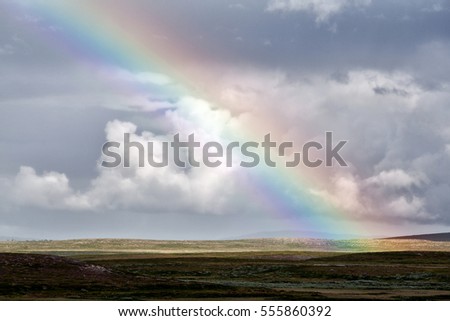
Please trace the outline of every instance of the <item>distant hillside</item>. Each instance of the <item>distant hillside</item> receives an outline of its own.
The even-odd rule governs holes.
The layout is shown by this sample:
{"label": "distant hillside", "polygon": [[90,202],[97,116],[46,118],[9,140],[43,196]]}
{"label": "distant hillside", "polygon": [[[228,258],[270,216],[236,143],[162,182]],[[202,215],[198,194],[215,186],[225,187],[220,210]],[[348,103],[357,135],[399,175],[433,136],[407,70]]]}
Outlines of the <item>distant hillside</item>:
{"label": "distant hillside", "polygon": [[299,238],[303,239],[308,238],[318,239],[339,240],[358,239],[362,238],[360,235],[352,234],[324,233],[300,230],[280,230],[278,231],[274,231],[260,232],[249,234],[241,235],[229,238],[227,240],[255,239],[280,238]]}
{"label": "distant hillside", "polygon": [[445,242],[450,242],[450,233],[436,233],[432,234],[428,234],[414,235],[404,236],[385,238],[388,239],[401,239],[420,240],[436,241]]}
{"label": "distant hillside", "polygon": [[450,242],[436,242],[413,239],[370,239],[336,240],[292,238],[269,238],[265,239],[230,240],[224,241],[179,241],[157,240],[109,239],[87,239],[52,241],[0,241],[0,252],[9,253],[30,253],[65,254],[120,253],[196,253],[257,252],[280,251],[309,251],[332,252],[371,252],[404,251],[443,251],[450,252]]}

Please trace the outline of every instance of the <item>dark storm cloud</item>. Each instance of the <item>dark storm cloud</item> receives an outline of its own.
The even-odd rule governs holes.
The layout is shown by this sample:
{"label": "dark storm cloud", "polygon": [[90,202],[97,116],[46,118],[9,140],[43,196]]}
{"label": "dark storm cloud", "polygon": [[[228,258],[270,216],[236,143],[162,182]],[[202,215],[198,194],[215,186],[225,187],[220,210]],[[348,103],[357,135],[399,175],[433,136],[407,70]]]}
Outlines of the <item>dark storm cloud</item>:
{"label": "dark storm cloud", "polygon": [[[450,35],[450,17],[449,2],[444,2],[438,7],[429,1],[372,1],[368,6],[353,8],[345,8],[322,23],[316,23],[314,14],[302,11],[266,11],[268,3],[263,1],[241,1],[242,7],[230,6],[229,1],[213,1],[206,4],[201,1],[154,1],[143,7],[150,11],[155,10],[163,15],[169,24],[174,24],[178,27],[176,31],[184,39],[188,39],[199,52],[205,52],[209,58],[232,63],[255,64],[298,70],[328,70],[338,68],[380,68],[385,69],[405,67],[405,58],[414,53],[420,45],[433,41],[448,42]],[[270,41],[270,46],[264,46],[265,41]]]}
{"label": "dark storm cloud", "polygon": [[[314,13],[302,11],[268,11],[268,2],[249,0],[230,5],[230,1],[176,1],[136,1],[143,12],[148,12],[149,16],[163,17],[162,22],[167,26],[195,52],[213,62],[260,66],[272,68],[279,68],[292,72],[342,71],[358,68],[372,68],[385,70],[410,68],[415,69],[416,60],[428,59],[432,52],[423,52],[423,47],[430,43],[448,43],[450,39],[450,7],[448,1],[373,1],[364,7],[346,7],[323,22],[317,23]],[[4,19],[0,19],[1,30],[0,37],[3,41],[3,45],[12,45],[16,54],[8,57],[8,64],[18,62],[37,65],[52,69],[68,62],[67,53],[69,48],[58,39],[60,32],[40,20],[39,15],[32,12],[28,14],[16,10],[14,14],[3,13]],[[14,44],[14,38],[19,39],[23,44]],[[178,39],[167,39],[174,42]]]}

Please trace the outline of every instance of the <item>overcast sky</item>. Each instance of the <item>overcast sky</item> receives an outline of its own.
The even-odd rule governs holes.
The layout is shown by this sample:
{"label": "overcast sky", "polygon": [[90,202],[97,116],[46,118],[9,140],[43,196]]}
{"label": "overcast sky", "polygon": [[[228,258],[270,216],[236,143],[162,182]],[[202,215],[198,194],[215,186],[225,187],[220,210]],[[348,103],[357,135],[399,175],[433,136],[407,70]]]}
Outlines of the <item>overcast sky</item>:
{"label": "overcast sky", "polygon": [[[173,48],[163,59],[171,68],[137,70],[98,52],[78,39],[61,20],[48,15],[40,1],[0,1],[0,236],[38,238],[125,237],[178,239],[215,239],[278,231],[301,230],[307,232],[372,236],[449,231],[450,218],[450,1],[428,0],[289,0],[205,1],[197,0],[151,1],[129,0],[127,13],[140,12],[136,17],[151,48]],[[333,131],[338,138],[348,140],[344,153],[350,167],[323,169],[325,178],[307,188],[311,196],[336,208],[355,229],[342,231],[302,225],[291,218],[275,213],[253,198],[247,172],[238,168],[200,169],[187,172],[174,167],[162,169],[140,168],[106,170],[99,166],[102,145],[106,140],[119,139],[124,132],[132,133],[135,140],[162,140],[175,132],[187,133],[198,128],[186,120],[202,116],[205,135],[249,127],[263,116],[285,131],[279,134],[296,142],[323,137],[324,131]],[[179,79],[193,77],[189,85],[199,90],[177,96],[170,90],[184,85]],[[108,19],[109,7],[124,7],[119,1],[89,0],[105,10],[101,14]],[[125,34],[135,32],[125,21],[118,20]],[[72,0],[57,1],[74,5]],[[103,27],[100,22],[92,30]]]}

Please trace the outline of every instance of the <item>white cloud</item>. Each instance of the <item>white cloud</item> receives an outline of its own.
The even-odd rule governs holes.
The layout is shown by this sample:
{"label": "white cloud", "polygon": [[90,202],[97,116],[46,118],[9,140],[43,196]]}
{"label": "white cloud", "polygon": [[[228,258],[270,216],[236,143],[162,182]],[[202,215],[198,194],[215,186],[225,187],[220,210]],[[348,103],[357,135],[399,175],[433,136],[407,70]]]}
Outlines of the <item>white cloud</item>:
{"label": "white cloud", "polygon": [[430,214],[425,212],[424,204],[424,200],[417,197],[412,197],[409,201],[406,197],[402,196],[395,199],[391,201],[387,204],[387,211],[394,213],[399,217],[403,218],[407,218],[411,219],[412,218],[419,219],[423,218],[426,219],[430,219]]}
{"label": "white cloud", "polygon": [[367,179],[367,183],[376,185],[384,187],[403,188],[408,188],[412,186],[420,186],[426,179],[421,175],[412,175],[407,173],[403,170],[399,169],[393,169],[395,170],[383,171],[375,176],[371,177]]}
{"label": "white cloud", "polygon": [[367,215],[369,211],[369,206],[363,201],[359,184],[360,184],[356,177],[348,173],[344,173],[335,176],[332,180],[332,188],[328,190],[321,190],[311,189],[310,191],[313,196],[318,196],[320,201],[324,201],[328,203],[354,217]]}
{"label": "white cloud", "polygon": [[[98,176],[91,180],[89,187],[83,191],[73,189],[67,176],[63,173],[51,172],[37,173],[32,167],[22,167],[14,179],[2,179],[5,183],[2,190],[10,189],[9,198],[16,206],[33,206],[41,208],[76,210],[90,210],[94,211],[113,210],[147,211],[153,213],[184,212],[219,214],[243,212],[238,208],[246,203],[236,202],[237,194],[241,193],[237,187],[238,179],[243,180],[245,176],[236,175],[237,169],[224,166],[217,168],[204,167],[187,169],[177,167],[170,161],[168,167],[156,168],[147,164],[143,167],[139,167],[137,149],[131,149],[131,165],[127,169],[122,164],[115,168],[105,168],[98,165]],[[229,113],[221,110],[213,110],[209,104],[204,101],[190,97],[185,97],[179,101],[177,110],[166,113],[167,119],[175,124],[180,136],[186,136],[194,131],[200,122],[207,120],[211,128],[206,127],[203,132],[195,130],[197,139],[205,139],[204,135],[209,135],[209,140],[217,138],[223,128],[233,123]],[[115,120],[108,123],[105,129],[106,140],[120,142],[122,147],[117,150],[123,161],[124,153],[123,146],[124,134],[129,132],[131,141],[140,142],[145,148],[144,155],[148,155],[148,142],[154,142],[155,160],[162,161],[162,143],[172,140],[171,135],[158,135],[145,131],[139,133],[134,123]]]}
{"label": "white cloud", "polygon": [[316,22],[320,23],[328,20],[332,16],[338,14],[346,8],[351,7],[365,7],[371,5],[371,0],[270,0],[267,7],[267,11],[303,11],[313,13],[316,17]]}
{"label": "white cloud", "polygon": [[66,175],[55,172],[46,172],[41,175],[37,175],[34,169],[30,167],[22,166],[19,172],[12,182],[10,191],[13,201],[18,204],[37,206],[47,208],[58,208],[65,207],[73,192],[69,185],[69,181]]}

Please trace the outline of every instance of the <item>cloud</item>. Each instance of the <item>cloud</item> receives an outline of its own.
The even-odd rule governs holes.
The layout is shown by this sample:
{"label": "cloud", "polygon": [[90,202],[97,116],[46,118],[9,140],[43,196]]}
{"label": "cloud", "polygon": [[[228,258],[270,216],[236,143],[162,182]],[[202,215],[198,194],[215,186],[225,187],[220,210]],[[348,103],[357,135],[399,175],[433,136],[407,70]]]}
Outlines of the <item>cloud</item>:
{"label": "cloud", "polygon": [[431,211],[426,207],[429,200],[424,197],[417,191],[411,189],[412,185],[420,182],[420,180],[413,179],[412,176],[400,170],[394,170],[388,173],[384,172],[368,178],[362,179],[357,175],[349,173],[338,173],[332,179],[332,186],[327,189],[317,190],[311,190],[312,197],[317,197],[330,203],[336,208],[357,220],[366,220],[382,222],[433,222],[446,221],[447,219]]}
{"label": "cloud", "polygon": [[318,197],[320,201],[324,201],[345,212],[352,215],[354,217],[362,217],[369,212],[367,205],[362,199],[359,183],[353,175],[345,174],[337,175],[332,179],[333,185],[332,190],[323,190],[311,189],[310,192],[313,197]]}
{"label": "cloud", "polygon": [[73,191],[70,187],[68,178],[63,174],[55,172],[46,172],[41,175],[37,175],[36,171],[32,168],[27,166],[22,166],[19,172],[10,185],[11,189],[9,192],[14,203],[19,205],[30,206],[35,206],[45,208],[64,208],[74,206],[72,205],[80,206],[79,202],[73,199],[74,197]]}
{"label": "cloud", "polygon": [[402,196],[389,202],[386,207],[386,212],[394,213],[397,217],[409,219],[413,218],[418,219],[425,219],[430,220],[430,214],[425,212],[424,200],[417,197],[413,197],[408,200],[406,197]]}
{"label": "cloud", "polygon": [[[122,210],[155,213],[172,213],[221,214],[243,212],[259,206],[238,201],[241,191],[237,186],[245,180],[245,173],[239,175],[235,172],[240,169],[223,166],[216,168],[179,168],[169,161],[169,166],[162,168],[156,168],[149,165],[139,167],[137,150],[132,148],[130,168],[126,168],[122,165],[114,168],[105,168],[100,166],[101,158],[97,167],[98,175],[92,179],[86,189],[78,190],[72,187],[69,179],[65,174],[52,171],[39,174],[31,167],[23,166],[13,179],[4,179],[3,191],[11,190],[6,196],[15,206],[76,211],[118,211]],[[196,138],[202,140],[217,140],[221,130],[234,121],[226,111],[212,109],[207,102],[191,97],[184,97],[177,103],[178,109],[174,111],[167,111],[166,118],[175,125],[182,138],[188,136],[203,119],[207,119],[211,127],[206,127],[203,131],[196,131]],[[125,133],[130,133],[131,141],[140,142],[145,148],[144,155],[148,155],[148,142],[153,142],[154,161],[161,161],[162,142],[171,141],[171,134],[158,135],[148,131],[139,132],[135,123],[116,120],[108,122],[105,129],[106,140],[120,142],[121,148],[117,151],[123,160],[124,154],[123,144]]]}
{"label": "cloud", "polygon": [[148,72],[136,72],[134,73],[124,69],[120,69],[116,71],[116,78],[126,81],[131,82],[136,82],[144,84],[150,84],[162,86],[168,85],[172,83],[171,78],[166,75],[158,73]]}
{"label": "cloud", "polygon": [[0,45],[0,55],[10,55],[14,54],[15,50],[13,46],[10,44],[3,44],[5,45]]}
{"label": "cloud", "polygon": [[[230,108],[220,109],[203,100],[187,95],[174,104],[175,108],[165,111],[163,118],[170,126],[171,130],[158,134],[145,130],[139,132],[136,123],[117,120],[109,122],[105,128],[106,140],[123,141],[123,133],[131,133],[132,140],[139,141],[145,145],[149,141],[155,142],[155,150],[160,151],[162,142],[167,141],[174,130],[185,136],[193,132],[204,140],[218,140],[251,127],[254,134],[262,134],[269,130],[279,138],[292,140],[297,146],[310,139],[321,140],[325,131],[331,130],[342,139],[348,140],[345,158],[350,165],[349,169],[333,168],[320,169],[328,179],[316,180],[310,190],[313,196],[340,209],[350,218],[360,220],[427,222],[450,223],[447,197],[439,197],[450,189],[450,166],[448,149],[450,138],[446,121],[449,116],[446,107],[450,97],[441,91],[428,91],[419,85],[413,76],[405,72],[387,72],[355,69],[333,74],[305,74],[299,79],[279,71],[226,68],[210,89],[221,97],[220,104]],[[156,212],[216,213],[254,212],[257,205],[241,201],[247,173],[237,168],[199,169],[181,169],[173,165],[159,170],[152,167],[138,168],[136,154],[131,167],[108,169],[97,167],[98,175],[91,180],[87,189],[75,190],[64,174],[52,172],[38,174],[31,168],[21,169],[12,183],[15,203],[54,208],[102,210],[120,210]],[[377,94],[373,88],[396,88],[407,91],[408,95]],[[274,105],[280,109],[279,113],[273,114]],[[271,127],[275,123],[283,126]],[[434,108],[431,115],[428,108]]]}
{"label": "cloud", "polygon": [[338,14],[345,9],[351,7],[356,8],[369,6],[371,4],[371,0],[270,0],[267,7],[267,11],[303,11],[311,13],[315,15],[317,23],[321,23],[329,20],[330,17]]}
{"label": "cloud", "polygon": [[65,73],[55,70],[46,70],[45,73],[39,69],[26,72],[15,72],[7,67],[0,77],[0,100],[2,104],[18,108],[32,106],[36,108],[80,108],[102,108],[114,110],[135,111],[152,111],[170,108],[174,106],[170,92],[171,86],[175,85],[170,78],[163,74],[144,72],[133,73],[129,71],[115,68],[99,67],[93,70],[68,66]]}
{"label": "cloud", "polygon": [[427,12],[440,12],[447,9],[443,6],[443,4],[439,2],[435,3],[432,3],[430,7],[426,7],[422,9],[422,11]]}
{"label": "cloud", "polygon": [[237,9],[241,10],[246,8],[244,4],[240,3],[233,3],[235,4],[230,4],[228,7],[232,9]]}
{"label": "cloud", "polygon": [[376,94],[383,95],[388,95],[390,94],[404,96],[408,96],[409,94],[408,92],[402,89],[392,88],[378,87],[374,87],[373,90]]}
{"label": "cloud", "polygon": [[[446,107],[450,101],[450,96],[447,91],[439,90],[430,91],[411,73],[404,71],[387,72],[371,69],[355,69],[344,72],[325,74],[318,73],[306,74],[296,77],[277,71],[245,70],[233,71],[229,69],[217,82],[224,105],[233,106],[234,112],[249,115],[270,115],[272,124],[283,124],[282,136],[297,143],[312,139],[320,140],[324,131],[331,130],[341,138],[348,140],[344,157],[351,167],[345,171],[338,168],[321,169],[330,179],[315,182],[316,186],[311,188],[311,193],[322,201],[329,202],[351,217],[358,220],[373,220],[393,222],[406,221],[450,224],[447,197],[439,197],[450,189],[450,155],[448,146],[450,141],[448,126],[444,120],[450,118],[450,112]],[[389,88],[386,93],[380,94],[375,88]],[[279,113],[273,113],[273,108],[278,108]],[[405,91],[409,94],[394,94]],[[448,86],[442,81],[442,86]]]}
{"label": "cloud", "polygon": [[418,175],[413,175],[409,174],[402,170],[396,169],[388,171],[383,171],[377,175],[367,179],[368,184],[374,184],[380,186],[386,187],[401,188],[408,188],[414,186],[420,186],[426,178],[423,178]]}

